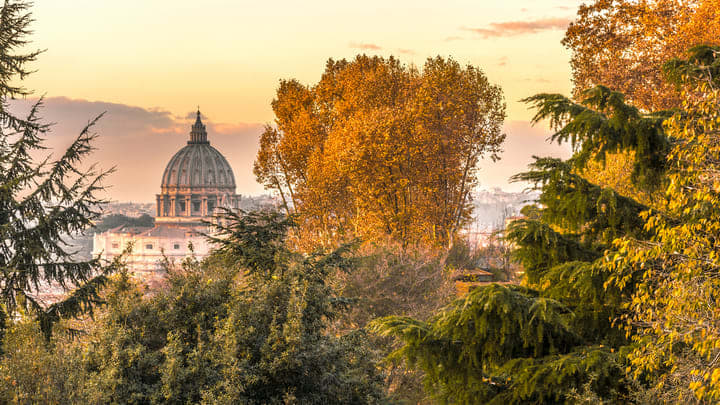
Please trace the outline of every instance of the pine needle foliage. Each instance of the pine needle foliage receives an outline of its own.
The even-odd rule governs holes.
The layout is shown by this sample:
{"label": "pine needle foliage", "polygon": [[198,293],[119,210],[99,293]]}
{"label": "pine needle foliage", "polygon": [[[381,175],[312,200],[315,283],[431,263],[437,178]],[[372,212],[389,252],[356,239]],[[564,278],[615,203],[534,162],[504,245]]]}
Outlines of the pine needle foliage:
{"label": "pine needle foliage", "polygon": [[250,275],[259,276],[266,279],[276,275],[281,275],[285,272],[287,263],[280,257],[290,254],[285,242],[289,230],[294,224],[293,217],[288,217],[276,212],[234,212],[230,210],[225,210],[221,221],[214,225],[215,232],[207,237],[219,247],[214,254],[225,259],[228,265],[243,268]]}
{"label": "pine needle foliage", "polygon": [[629,198],[622,196],[611,189],[598,186],[577,174],[574,167],[577,162],[551,158],[535,158],[535,162],[530,165],[530,171],[513,176],[512,180],[532,183],[534,189],[542,192],[537,202],[542,206],[542,220],[546,223],[571,232],[576,232],[581,239],[587,243],[609,243],[619,235],[641,232],[642,224],[637,215],[647,207]]}
{"label": "pine needle foliage", "polygon": [[556,265],[566,262],[575,261],[593,261],[601,256],[599,252],[590,247],[582,246],[578,236],[573,234],[561,234],[545,223],[534,220],[520,219],[511,223],[507,230],[507,238],[513,240],[518,245],[512,254],[523,263],[528,283],[538,284],[548,270]]}
{"label": "pine needle foliage", "polygon": [[[405,344],[392,355],[393,359],[405,358],[411,365],[419,366],[425,371],[428,390],[442,403],[481,404],[562,402],[569,388],[580,382],[588,381],[594,375],[618,375],[619,369],[615,361],[606,361],[613,354],[604,347],[583,348],[573,351],[584,340],[571,329],[573,313],[560,302],[538,296],[538,292],[522,287],[493,285],[476,289],[446,308],[427,322],[401,317],[380,318],[373,323],[374,329],[381,334],[399,337]],[[618,380],[614,379],[597,380],[598,391],[610,392],[618,388]]]}
{"label": "pine needle foliage", "polygon": [[600,85],[583,92],[581,102],[577,103],[564,96],[557,94],[539,94],[522,100],[537,110],[532,122],[537,123],[547,119],[552,127],[559,130],[551,136],[551,140],[560,143],[570,143],[575,151],[571,162],[576,169],[583,169],[591,159],[603,160],[607,154],[631,150],[635,152],[635,161],[633,165],[632,180],[644,187],[656,187],[660,185],[665,168],[665,159],[669,146],[669,142],[662,127],[663,121],[670,116],[671,112],[644,113],[636,107],[625,103],[623,94]]}
{"label": "pine needle foliage", "polygon": [[[5,0],[0,10],[0,58],[3,62],[3,67],[0,71],[0,96],[3,100],[31,94],[31,92],[23,87],[13,83],[17,79],[23,79],[33,72],[26,66],[35,60],[42,51],[38,50],[27,52],[18,52],[26,48],[30,43],[26,38],[31,34],[30,25],[33,21],[29,9],[31,4],[25,1]],[[0,116],[4,125],[14,122],[20,122],[4,108]]]}
{"label": "pine needle foliage", "polygon": [[[32,20],[28,11],[29,2],[6,0],[0,9],[0,303],[9,316],[13,316],[19,304],[40,317],[43,331],[48,336],[52,324],[61,316],[75,316],[86,311],[98,300],[96,291],[104,282],[104,277],[92,279],[102,271],[98,260],[79,261],[74,259],[74,250],[65,240],[88,229],[100,215],[101,199],[96,196],[103,188],[101,183],[109,173],[94,166],[84,167],[83,163],[93,150],[92,144],[97,135],[91,131],[99,116],[88,124],[59,158],[48,157],[39,161],[35,157],[44,150],[43,141],[50,128],[39,116],[42,100],[35,103],[26,116],[20,118],[9,111],[8,99],[31,94],[27,89],[12,84],[31,73],[25,65],[35,60],[40,51],[21,53],[28,45],[29,25]],[[66,288],[81,287],[66,300],[47,309],[32,297],[51,282]]]}

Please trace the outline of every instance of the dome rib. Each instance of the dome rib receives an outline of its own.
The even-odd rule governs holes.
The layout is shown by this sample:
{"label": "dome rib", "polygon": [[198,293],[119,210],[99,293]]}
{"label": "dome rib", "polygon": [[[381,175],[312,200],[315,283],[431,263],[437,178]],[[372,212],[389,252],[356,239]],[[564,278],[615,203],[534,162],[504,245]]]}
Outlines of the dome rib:
{"label": "dome rib", "polygon": [[173,156],[163,172],[162,183],[163,184],[170,184],[171,182],[171,171],[174,166],[175,168],[175,163],[182,154],[183,150],[182,148],[180,151],[179,151]]}
{"label": "dome rib", "polygon": [[230,189],[235,190],[236,186],[232,170],[227,160],[218,150],[206,143],[189,143],[173,156],[166,167],[162,177],[161,189],[202,188],[211,189],[216,188],[225,190]]}
{"label": "dome rib", "polygon": [[183,182],[187,182],[187,165],[186,163],[188,159],[188,154],[187,152],[183,154],[183,155],[178,166],[177,173],[177,182],[178,184],[182,184]]}

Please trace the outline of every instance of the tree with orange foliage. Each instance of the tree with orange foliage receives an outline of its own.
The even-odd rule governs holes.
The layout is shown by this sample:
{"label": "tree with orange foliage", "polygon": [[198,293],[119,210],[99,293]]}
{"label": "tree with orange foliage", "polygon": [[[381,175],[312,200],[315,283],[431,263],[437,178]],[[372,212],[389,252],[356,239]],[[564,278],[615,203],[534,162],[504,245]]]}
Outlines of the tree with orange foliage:
{"label": "tree with orange foliage", "polygon": [[577,96],[587,89],[599,85],[607,86],[626,95],[628,101],[649,112],[679,107],[681,103],[681,94],[677,88],[663,79],[661,65],[668,60],[684,56],[687,49],[699,44],[720,44],[720,0],[595,0],[592,4],[582,5],[578,11],[577,18],[567,30],[563,44],[572,51],[571,63],[573,71],[574,92]]}
{"label": "tree with orange foliage", "polygon": [[500,130],[506,113],[501,88],[491,84],[481,70],[472,66],[463,67],[452,59],[434,58],[427,60],[422,70],[401,63],[395,58],[370,57],[363,55],[352,60],[328,61],[322,79],[314,86],[306,86],[295,80],[282,80],[272,104],[276,119],[275,126],[268,125],[263,133],[254,171],[259,182],[280,195],[288,212],[298,214],[301,223],[312,236],[313,243],[330,243],[349,238],[359,237],[369,240],[389,237],[407,244],[420,242],[451,243],[454,235],[471,213],[470,192],[477,181],[477,163],[484,155],[496,160],[505,136]]}

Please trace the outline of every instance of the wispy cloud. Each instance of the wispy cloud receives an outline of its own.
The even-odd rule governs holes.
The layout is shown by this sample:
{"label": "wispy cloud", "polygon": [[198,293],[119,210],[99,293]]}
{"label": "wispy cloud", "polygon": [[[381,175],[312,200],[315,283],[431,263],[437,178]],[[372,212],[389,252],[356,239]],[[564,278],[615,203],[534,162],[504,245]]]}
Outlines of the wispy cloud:
{"label": "wispy cloud", "polygon": [[462,30],[472,32],[479,35],[483,38],[508,37],[513,36],[536,33],[549,30],[565,30],[572,20],[571,18],[546,18],[532,21],[513,21],[492,23],[486,28],[481,28],[461,27]]}
{"label": "wispy cloud", "polygon": [[464,38],[460,36],[449,36],[444,39],[445,42],[450,42],[459,40],[463,40]]}
{"label": "wispy cloud", "polygon": [[377,44],[360,42],[350,42],[349,45],[350,48],[365,50],[382,50],[383,48]]}
{"label": "wispy cloud", "polygon": [[498,66],[506,66],[508,61],[508,57],[507,56],[503,56],[498,59]]}

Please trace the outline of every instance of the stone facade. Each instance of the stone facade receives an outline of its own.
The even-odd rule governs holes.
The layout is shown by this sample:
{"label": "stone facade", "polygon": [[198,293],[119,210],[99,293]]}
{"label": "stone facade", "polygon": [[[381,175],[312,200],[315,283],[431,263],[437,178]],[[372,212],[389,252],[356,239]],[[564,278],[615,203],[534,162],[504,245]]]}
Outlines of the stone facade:
{"label": "stone facade", "polygon": [[132,253],[127,259],[127,266],[134,271],[156,271],[161,269],[162,261],[166,258],[171,261],[179,261],[194,253],[198,257],[203,257],[207,255],[211,248],[205,237],[200,232],[204,230],[199,227],[191,228],[181,226],[163,225],[157,225],[151,228],[121,226],[100,234],[94,234],[93,249],[95,254],[101,254],[103,258],[109,260],[121,254],[128,244],[132,244]]}

